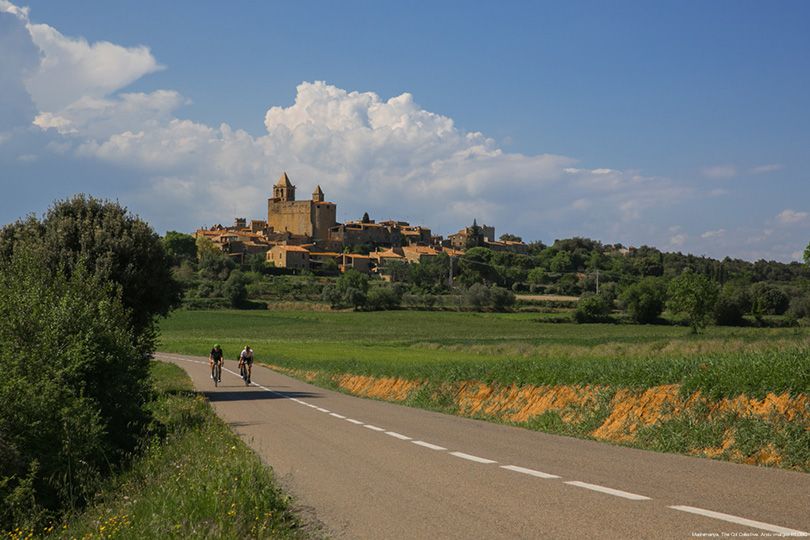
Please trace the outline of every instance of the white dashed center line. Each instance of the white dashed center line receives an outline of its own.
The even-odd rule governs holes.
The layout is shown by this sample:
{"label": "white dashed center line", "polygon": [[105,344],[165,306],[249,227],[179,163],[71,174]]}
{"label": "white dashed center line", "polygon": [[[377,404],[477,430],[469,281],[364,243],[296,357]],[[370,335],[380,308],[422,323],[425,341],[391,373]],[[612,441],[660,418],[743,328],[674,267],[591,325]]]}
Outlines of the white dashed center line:
{"label": "white dashed center line", "polygon": [[362,426],[373,431],[379,431],[377,432],[385,431],[385,429],[373,425],[367,424],[365,424]]}
{"label": "white dashed center line", "polygon": [[587,489],[633,500],[650,500],[650,498],[645,496],[632,493],[615,489],[588,483],[577,481],[568,481],[564,483],[571,485]]}
{"label": "white dashed center line", "polygon": [[810,533],[752,520],[736,516],[694,507],[688,506],[668,506],[672,509],[713,518],[741,525],[768,531],[788,536],[810,536]]}
{"label": "white dashed center line", "polygon": [[361,425],[365,423],[364,422],[349,418],[346,418],[346,421],[357,425]]}
{"label": "white dashed center line", "polygon": [[450,452],[450,455],[461,458],[467,460],[479,463],[488,464],[497,463],[497,461],[492,460],[460,452]]}
{"label": "white dashed center line", "polygon": [[504,466],[501,466],[501,468],[532,476],[540,478],[549,479],[553,479],[560,478],[560,476],[555,475],[542,472],[531,469],[521,467],[512,465],[508,465]]}
{"label": "white dashed center line", "polygon": [[444,451],[447,450],[446,448],[441,446],[426,442],[424,441],[419,440],[415,441],[410,441],[414,444],[434,450]]}
{"label": "white dashed center line", "polygon": [[327,409],[319,407],[316,407],[316,411],[317,410],[321,412],[328,413],[332,412]]}
{"label": "white dashed center line", "polygon": [[335,413],[330,413],[330,417],[331,416],[341,419],[345,419],[346,417],[342,415]]}
{"label": "white dashed center line", "polygon": [[401,440],[411,440],[411,438],[407,436],[391,431],[386,431],[385,434]]}

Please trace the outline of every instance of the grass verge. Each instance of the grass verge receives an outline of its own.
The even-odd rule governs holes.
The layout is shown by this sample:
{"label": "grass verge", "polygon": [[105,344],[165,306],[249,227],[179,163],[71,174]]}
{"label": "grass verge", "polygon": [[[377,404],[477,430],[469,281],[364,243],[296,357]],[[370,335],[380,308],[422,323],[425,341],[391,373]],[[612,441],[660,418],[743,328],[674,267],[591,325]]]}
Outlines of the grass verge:
{"label": "grass verge", "polygon": [[[152,405],[156,428],[153,436],[129,470],[112,480],[85,511],[48,531],[50,538],[113,539],[216,538],[301,538],[305,536],[289,506],[289,500],[275,484],[272,473],[259,459],[215,414],[205,399],[191,390],[191,382],[181,368],[171,364],[153,362],[152,373],[157,396]],[[15,538],[25,538],[28,533],[20,532]]]}

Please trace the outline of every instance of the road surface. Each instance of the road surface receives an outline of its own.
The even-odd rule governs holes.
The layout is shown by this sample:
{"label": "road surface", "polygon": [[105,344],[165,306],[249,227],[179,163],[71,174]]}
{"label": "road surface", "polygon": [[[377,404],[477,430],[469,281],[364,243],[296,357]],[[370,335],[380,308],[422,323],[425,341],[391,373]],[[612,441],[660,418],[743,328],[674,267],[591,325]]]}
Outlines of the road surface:
{"label": "road surface", "polygon": [[189,373],[196,388],[207,395],[218,415],[271,466],[285,489],[330,538],[557,538],[753,538],[806,535],[810,528],[810,474],[638,450],[548,434],[358,398],[313,386],[255,365],[252,386],[246,387],[239,377],[236,362],[226,361],[222,383],[215,389],[205,358],[159,353],[157,359],[176,363]]}

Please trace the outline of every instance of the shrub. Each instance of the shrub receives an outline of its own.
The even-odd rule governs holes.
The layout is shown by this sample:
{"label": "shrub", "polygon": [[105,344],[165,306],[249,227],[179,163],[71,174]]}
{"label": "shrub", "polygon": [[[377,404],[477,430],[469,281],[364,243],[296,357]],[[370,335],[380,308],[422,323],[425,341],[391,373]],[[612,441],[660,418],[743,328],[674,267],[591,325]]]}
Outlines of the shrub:
{"label": "shrub", "polygon": [[249,283],[249,279],[240,270],[233,270],[223,285],[223,292],[232,307],[241,307],[246,303],[247,297],[247,284]]}
{"label": "shrub", "polygon": [[754,284],[751,288],[752,310],[755,315],[780,315],[786,312],[790,304],[790,297],[783,291],[777,287],[768,283],[761,282]]}
{"label": "shrub", "polygon": [[810,317],[810,296],[796,296],[791,300],[788,314],[797,319],[807,318]]}
{"label": "shrub", "polygon": [[660,315],[663,310],[666,298],[666,289],[663,283],[660,279],[653,277],[647,277],[625,289],[621,296],[621,304],[635,322],[646,324],[654,322]]}
{"label": "shrub", "polygon": [[511,291],[501,287],[493,286],[490,291],[491,302],[492,308],[496,311],[505,311],[514,306],[516,300],[515,295]]}
{"label": "shrub", "polygon": [[134,448],[149,418],[143,407],[148,397],[148,357],[142,353],[128,314],[113,285],[92,274],[81,264],[75,266],[70,276],[62,272],[50,273],[40,252],[19,249],[0,266],[0,358],[4,372],[0,382],[0,490],[0,530],[42,518],[63,508],[79,506],[93,494],[102,476]]}
{"label": "shrub", "polygon": [[582,323],[605,322],[609,320],[610,306],[604,297],[595,294],[583,296],[579,301],[576,309],[574,313],[574,320],[578,323]]}
{"label": "shrub", "polygon": [[713,315],[715,323],[719,325],[732,326],[740,326],[744,324],[744,316],[750,307],[750,300],[748,296],[747,291],[743,288],[728,284],[722,288],[716,302]]}
{"label": "shrub", "polygon": [[367,276],[353,269],[350,269],[341,275],[333,286],[328,285],[324,287],[322,295],[323,299],[328,302],[333,308],[346,307],[352,307],[356,310],[362,307],[366,304],[369,285]]}
{"label": "shrub", "polygon": [[366,299],[365,308],[372,311],[386,310],[390,310],[398,308],[402,300],[402,295],[398,293],[394,287],[388,286],[380,286],[370,290]]}

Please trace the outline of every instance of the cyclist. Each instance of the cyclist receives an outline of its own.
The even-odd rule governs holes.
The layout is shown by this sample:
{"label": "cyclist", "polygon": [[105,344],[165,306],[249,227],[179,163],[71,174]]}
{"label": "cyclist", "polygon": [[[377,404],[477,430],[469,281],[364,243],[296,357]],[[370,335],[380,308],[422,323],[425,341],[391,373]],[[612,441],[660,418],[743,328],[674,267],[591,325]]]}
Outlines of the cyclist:
{"label": "cyclist", "polygon": [[241,351],[239,359],[239,367],[246,366],[248,373],[246,384],[250,384],[251,380],[252,367],[254,358],[253,351],[247,344],[244,349]]}
{"label": "cyclist", "polygon": [[220,368],[220,374],[219,378],[216,382],[221,382],[221,370],[223,363],[223,359],[224,355],[222,350],[219,344],[215,344],[210,353],[209,358],[209,363],[211,370],[211,374],[212,380],[214,377],[214,368],[215,364],[218,364]]}

